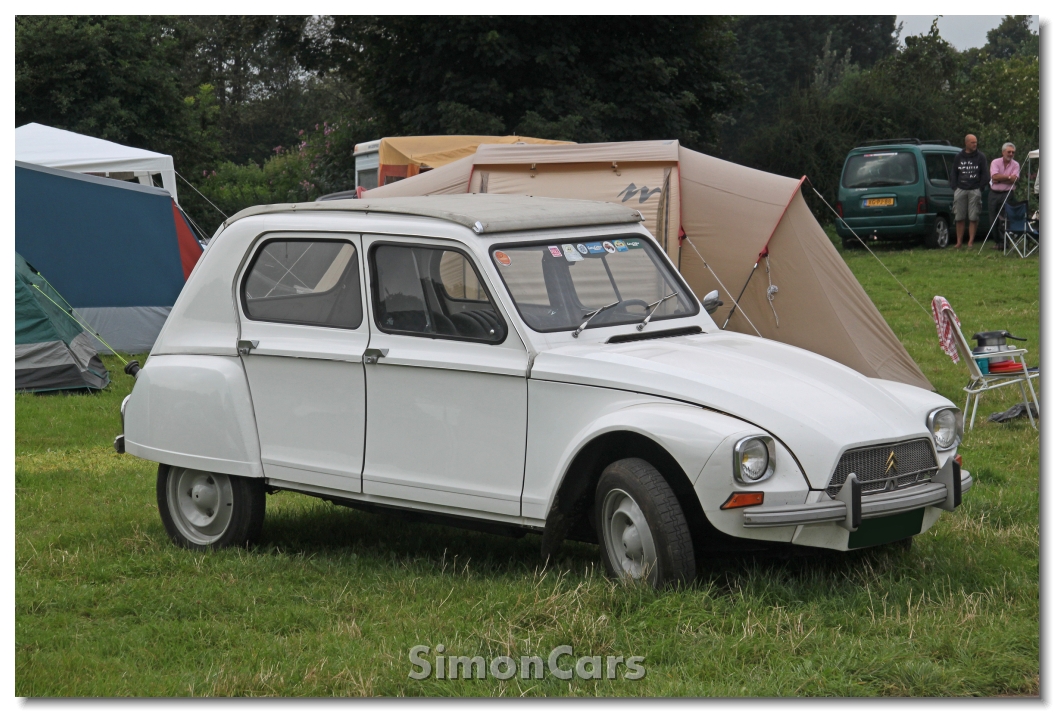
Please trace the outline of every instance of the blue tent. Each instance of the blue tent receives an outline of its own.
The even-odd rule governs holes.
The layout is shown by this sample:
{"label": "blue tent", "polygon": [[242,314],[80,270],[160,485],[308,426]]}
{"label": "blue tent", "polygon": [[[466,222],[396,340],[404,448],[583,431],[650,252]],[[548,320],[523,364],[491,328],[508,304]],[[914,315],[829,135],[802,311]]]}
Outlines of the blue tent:
{"label": "blue tent", "polygon": [[16,251],[41,272],[77,311],[78,315],[102,336],[113,348],[134,354],[150,350],[181,289],[203,250],[181,211],[166,191],[148,186],[54,169],[16,161]]}

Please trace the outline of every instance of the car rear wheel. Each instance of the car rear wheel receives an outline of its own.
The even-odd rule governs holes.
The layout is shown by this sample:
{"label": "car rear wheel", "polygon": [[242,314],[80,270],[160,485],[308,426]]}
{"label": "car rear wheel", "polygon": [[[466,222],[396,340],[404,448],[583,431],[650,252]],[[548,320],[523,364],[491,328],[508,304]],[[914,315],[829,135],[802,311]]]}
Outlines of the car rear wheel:
{"label": "car rear wheel", "polygon": [[691,582],[695,577],[695,556],[690,531],[681,505],[669,484],[651,464],[639,458],[628,458],[611,463],[601,475],[596,492],[595,521],[606,569],[612,577],[627,580],[644,580],[658,589],[681,582]]}
{"label": "car rear wheel", "polygon": [[925,238],[925,243],[928,248],[935,249],[943,249],[949,244],[950,236],[950,232],[948,220],[943,216],[937,216],[933,226]]}
{"label": "car rear wheel", "polygon": [[847,237],[842,237],[842,242],[843,250],[853,250],[862,248],[860,241],[854,236]]}
{"label": "car rear wheel", "polygon": [[165,465],[159,465],[156,490],[160,515],[169,537],[177,544],[186,548],[200,550],[211,548],[242,547],[254,543],[261,533],[265,510],[265,493],[262,479],[241,477]]}

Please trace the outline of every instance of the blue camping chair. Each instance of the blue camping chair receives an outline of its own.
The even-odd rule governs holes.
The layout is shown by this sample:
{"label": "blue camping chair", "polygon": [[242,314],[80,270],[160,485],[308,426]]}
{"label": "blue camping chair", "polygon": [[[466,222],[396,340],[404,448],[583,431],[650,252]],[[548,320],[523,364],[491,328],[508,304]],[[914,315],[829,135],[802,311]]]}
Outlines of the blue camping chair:
{"label": "blue camping chair", "polygon": [[1004,239],[1003,244],[1005,256],[1012,251],[1022,258],[1027,257],[1036,251],[1039,245],[1039,232],[1038,225],[1034,222],[1027,220],[1027,203],[1012,204],[1008,202],[1003,208],[1005,218]]}

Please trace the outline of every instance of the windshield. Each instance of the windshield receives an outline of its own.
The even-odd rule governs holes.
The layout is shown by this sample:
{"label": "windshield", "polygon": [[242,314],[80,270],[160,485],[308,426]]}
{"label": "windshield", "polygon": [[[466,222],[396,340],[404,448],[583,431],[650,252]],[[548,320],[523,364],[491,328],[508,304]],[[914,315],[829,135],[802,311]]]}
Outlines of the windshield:
{"label": "windshield", "polygon": [[649,305],[672,294],[676,295],[652,307],[652,322],[697,314],[698,306],[687,287],[673,275],[650,242],[635,236],[609,240],[569,243],[545,243],[513,246],[499,245],[492,249],[491,256],[525,322],[537,332],[549,332],[575,329],[596,310],[615,303],[594,316],[589,325],[590,329],[605,326],[640,323],[649,314]]}
{"label": "windshield", "polygon": [[842,185],[846,188],[865,188],[914,184],[918,178],[916,156],[912,153],[886,151],[851,156],[847,161],[843,174]]}

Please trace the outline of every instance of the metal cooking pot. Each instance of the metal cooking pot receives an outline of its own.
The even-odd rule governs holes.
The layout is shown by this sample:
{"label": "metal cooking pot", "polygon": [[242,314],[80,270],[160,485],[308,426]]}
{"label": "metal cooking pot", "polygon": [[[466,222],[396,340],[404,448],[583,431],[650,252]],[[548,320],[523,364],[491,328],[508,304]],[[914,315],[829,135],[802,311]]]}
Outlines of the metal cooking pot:
{"label": "metal cooking pot", "polygon": [[[1007,338],[1026,342],[1027,338],[1013,336],[1008,331],[1000,330],[975,333],[972,338],[977,341],[978,345],[973,351],[974,356],[981,356],[987,354],[1010,350],[1013,348],[1006,343]],[[989,363],[995,363],[1010,360],[1008,357],[988,357]]]}

